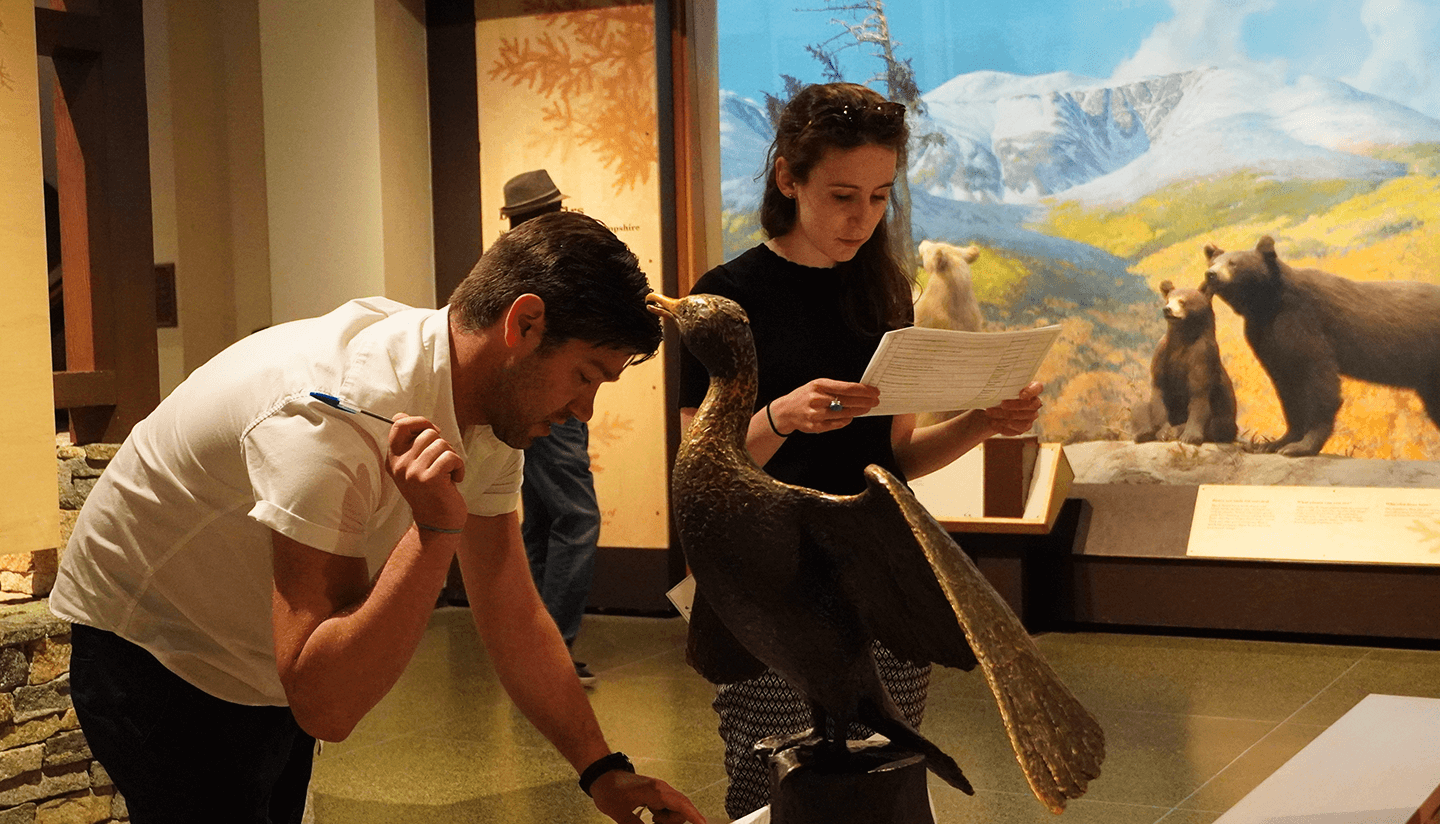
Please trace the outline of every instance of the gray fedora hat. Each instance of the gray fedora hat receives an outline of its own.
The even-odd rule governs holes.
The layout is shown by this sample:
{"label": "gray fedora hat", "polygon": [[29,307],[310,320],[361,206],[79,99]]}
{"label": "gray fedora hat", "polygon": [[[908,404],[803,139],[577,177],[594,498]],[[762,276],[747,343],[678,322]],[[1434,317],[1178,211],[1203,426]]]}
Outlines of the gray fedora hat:
{"label": "gray fedora hat", "polygon": [[544,169],[520,173],[506,182],[503,189],[505,202],[500,211],[502,218],[533,211],[558,202],[566,197],[558,189]]}

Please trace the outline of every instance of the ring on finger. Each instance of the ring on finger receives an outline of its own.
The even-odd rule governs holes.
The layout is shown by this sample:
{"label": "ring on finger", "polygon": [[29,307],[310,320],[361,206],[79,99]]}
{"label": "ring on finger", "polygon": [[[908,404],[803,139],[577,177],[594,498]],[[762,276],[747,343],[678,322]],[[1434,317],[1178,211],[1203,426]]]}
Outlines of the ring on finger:
{"label": "ring on finger", "polygon": [[832,397],[832,398],[827,407],[828,411],[833,412],[838,412],[843,411],[844,405],[838,397]]}

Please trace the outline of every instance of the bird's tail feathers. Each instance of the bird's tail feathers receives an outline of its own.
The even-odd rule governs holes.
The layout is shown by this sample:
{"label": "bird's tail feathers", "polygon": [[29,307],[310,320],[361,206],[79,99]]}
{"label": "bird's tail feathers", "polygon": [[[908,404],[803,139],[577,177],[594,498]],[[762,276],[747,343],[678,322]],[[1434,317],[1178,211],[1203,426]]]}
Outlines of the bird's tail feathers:
{"label": "bird's tail feathers", "polygon": [[974,795],[974,789],[955,761],[901,718],[886,712],[871,700],[862,699],[858,708],[858,716],[861,723],[889,739],[893,744],[924,756],[927,767],[948,784],[969,795]]}

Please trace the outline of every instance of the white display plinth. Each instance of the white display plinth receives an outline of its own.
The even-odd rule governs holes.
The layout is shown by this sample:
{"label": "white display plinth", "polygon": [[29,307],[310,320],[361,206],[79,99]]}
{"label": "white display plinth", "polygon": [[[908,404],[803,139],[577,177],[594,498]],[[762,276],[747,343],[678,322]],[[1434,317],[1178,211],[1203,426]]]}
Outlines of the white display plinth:
{"label": "white display plinth", "polygon": [[952,532],[1047,534],[1053,527],[1073,481],[1074,473],[1060,443],[1039,444],[1030,487],[1025,497],[1025,510],[1021,517],[983,517],[984,459],[984,443],[942,469],[908,482],[917,499],[943,527]]}
{"label": "white display plinth", "polygon": [[1440,812],[1440,699],[1371,694],[1365,698],[1217,820],[1214,824],[1262,824],[1280,822],[1339,824],[1431,824]]}

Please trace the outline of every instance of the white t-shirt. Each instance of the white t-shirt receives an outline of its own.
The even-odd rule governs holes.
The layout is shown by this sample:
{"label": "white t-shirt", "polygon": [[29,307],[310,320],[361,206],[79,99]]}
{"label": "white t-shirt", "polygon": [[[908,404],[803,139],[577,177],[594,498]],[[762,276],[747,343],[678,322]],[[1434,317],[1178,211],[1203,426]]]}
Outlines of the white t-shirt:
{"label": "white t-shirt", "polygon": [[197,370],[135,428],[86,500],[67,548],[49,605],[58,617],[110,631],[145,648],[184,680],[221,699],[245,705],[286,705],[273,654],[271,530],[328,553],[365,558],[373,578],[412,522],[411,510],[384,469],[389,427],[382,421],[333,409],[310,397],[314,390],[386,416],[401,412],[427,416],[451,444],[462,444],[466,465],[461,491],[472,514],[487,516],[513,512],[518,502],[524,454],[498,441],[488,426],[473,426],[462,434],[454,415],[447,310],[414,309],[381,297],[353,301],[322,317],[278,325],[237,342]]}

